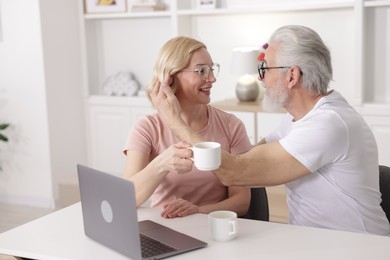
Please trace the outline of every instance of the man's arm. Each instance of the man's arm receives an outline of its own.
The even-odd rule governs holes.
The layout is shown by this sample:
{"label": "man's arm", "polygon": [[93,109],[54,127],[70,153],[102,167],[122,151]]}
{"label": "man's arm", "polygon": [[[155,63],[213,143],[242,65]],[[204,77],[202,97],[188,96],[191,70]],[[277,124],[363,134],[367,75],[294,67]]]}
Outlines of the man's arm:
{"label": "man's arm", "polygon": [[[246,153],[238,155],[232,155],[225,151],[222,151],[222,162],[221,166],[218,170],[214,171],[225,186],[270,186],[282,184],[299,178],[310,172],[307,168],[292,156],[277,142],[266,144],[263,138],[256,146]],[[192,130],[180,116],[180,105],[176,97],[169,86],[169,80],[164,80],[163,84],[158,84],[150,95],[154,104],[169,127],[176,135],[180,139],[193,144],[204,140],[197,133]]]}
{"label": "man's arm", "polygon": [[214,171],[224,185],[253,186],[272,186],[286,183],[299,178],[311,172],[302,164],[292,156],[277,142],[271,142],[273,143],[258,145],[256,146],[246,153],[238,155],[232,155],[224,151],[222,153],[222,164],[220,168]]}
{"label": "man's arm", "polygon": [[170,76],[161,83],[158,83],[155,87],[153,91],[150,95],[154,105],[159,112],[164,121],[175,135],[180,139],[192,144],[200,142],[205,140],[199,135],[191,129],[181,117],[180,114],[181,110],[180,105],[176,97],[169,86]]}

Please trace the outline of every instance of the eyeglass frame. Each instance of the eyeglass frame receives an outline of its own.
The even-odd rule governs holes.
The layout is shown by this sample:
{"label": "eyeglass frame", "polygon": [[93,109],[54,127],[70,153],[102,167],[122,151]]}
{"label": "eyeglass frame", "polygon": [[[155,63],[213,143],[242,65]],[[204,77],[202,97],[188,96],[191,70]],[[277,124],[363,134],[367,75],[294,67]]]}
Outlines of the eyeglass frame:
{"label": "eyeglass frame", "polygon": [[[220,64],[218,63],[212,63],[212,65],[210,66],[206,64],[202,65],[200,65],[194,69],[182,69],[182,71],[197,72],[201,78],[202,79],[206,81],[208,80],[210,76],[210,72],[212,72],[213,75],[216,79],[218,75],[220,70]],[[201,71],[202,68],[205,68],[205,66],[208,70],[208,72],[206,77],[202,76]],[[218,70],[217,73],[214,72],[215,68],[219,69]]]}
{"label": "eyeglass frame", "polygon": [[[285,66],[269,67],[263,67],[264,64],[266,64],[266,61],[263,61],[259,64],[258,64],[257,68],[260,79],[263,80],[265,76],[265,70],[268,69],[279,69],[290,68],[293,66]],[[302,71],[300,71],[300,74],[303,75]]]}

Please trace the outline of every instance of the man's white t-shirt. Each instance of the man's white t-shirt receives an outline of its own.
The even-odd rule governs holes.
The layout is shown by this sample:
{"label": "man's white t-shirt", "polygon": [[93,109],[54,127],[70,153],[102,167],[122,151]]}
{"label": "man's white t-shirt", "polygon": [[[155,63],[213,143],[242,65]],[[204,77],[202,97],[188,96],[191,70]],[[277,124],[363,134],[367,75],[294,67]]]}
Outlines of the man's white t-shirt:
{"label": "man's white t-shirt", "polygon": [[299,120],[294,122],[292,115],[287,115],[282,121],[277,130],[266,137],[266,142],[279,141],[286,151],[308,168],[312,173],[286,184],[287,201],[289,210],[289,223],[299,225],[369,233],[384,235],[390,235],[390,226],[385,214],[380,205],[379,178],[377,146],[372,132],[360,114],[356,112],[338,92],[334,91],[328,95],[321,98],[309,113]]}

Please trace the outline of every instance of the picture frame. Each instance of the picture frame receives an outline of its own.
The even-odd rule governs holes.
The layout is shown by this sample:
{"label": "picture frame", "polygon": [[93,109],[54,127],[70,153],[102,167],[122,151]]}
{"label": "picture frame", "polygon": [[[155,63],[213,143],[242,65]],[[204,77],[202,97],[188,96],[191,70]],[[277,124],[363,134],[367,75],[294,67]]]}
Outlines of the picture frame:
{"label": "picture frame", "polygon": [[216,7],[216,1],[218,0],[197,0],[197,8],[202,9],[215,9]]}
{"label": "picture frame", "polygon": [[85,13],[89,14],[98,13],[107,13],[126,12],[127,10],[127,0],[84,0],[85,8]]}

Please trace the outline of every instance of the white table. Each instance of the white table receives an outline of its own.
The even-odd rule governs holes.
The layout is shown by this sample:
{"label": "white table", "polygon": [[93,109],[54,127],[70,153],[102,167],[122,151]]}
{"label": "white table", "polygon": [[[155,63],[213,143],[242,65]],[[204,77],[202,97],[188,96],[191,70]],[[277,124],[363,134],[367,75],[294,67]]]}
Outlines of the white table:
{"label": "white table", "polygon": [[[390,237],[354,233],[304,227],[243,219],[239,219],[239,236],[234,240],[227,242],[215,242],[208,236],[207,221],[207,215],[201,214],[192,215],[184,218],[166,219],[160,217],[160,209],[140,208],[138,212],[139,220],[149,219],[195,237],[208,243],[208,247],[172,257],[172,259],[266,259],[300,260],[309,259],[343,259],[361,259],[390,260]],[[0,235],[0,253],[36,259],[96,259],[119,259],[128,259],[123,256],[95,242],[84,235],[80,202],[71,206],[1,234]]]}

